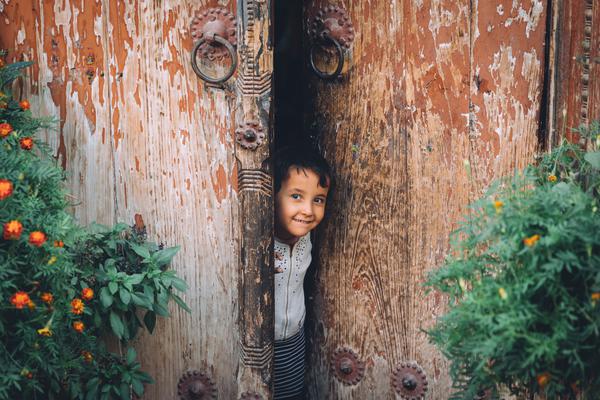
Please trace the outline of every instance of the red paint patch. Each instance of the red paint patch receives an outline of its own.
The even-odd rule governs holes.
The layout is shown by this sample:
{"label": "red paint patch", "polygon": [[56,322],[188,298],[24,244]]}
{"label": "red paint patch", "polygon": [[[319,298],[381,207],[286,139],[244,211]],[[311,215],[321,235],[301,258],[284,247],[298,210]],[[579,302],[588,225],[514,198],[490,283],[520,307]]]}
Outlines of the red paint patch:
{"label": "red paint patch", "polygon": [[219,203],[226,197],[227,193],[227,179],[225,170],[222,164],[220,164],[213,179],[212,178],[212,183],[213,189]]}

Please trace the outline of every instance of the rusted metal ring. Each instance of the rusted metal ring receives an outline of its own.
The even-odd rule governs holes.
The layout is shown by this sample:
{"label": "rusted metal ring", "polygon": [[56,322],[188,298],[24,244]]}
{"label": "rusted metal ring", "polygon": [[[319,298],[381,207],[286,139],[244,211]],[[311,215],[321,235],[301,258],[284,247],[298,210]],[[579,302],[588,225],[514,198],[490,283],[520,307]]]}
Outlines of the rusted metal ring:
{"label": "rusted metal ring", "polygon": [[344,52],[342,46],[336,39],[329,35],[324,34],[319,37],[322,42],[328,42],[334,46],[336,50],[338,60],[336,69],[333,73],[329,74],[318,69],[314,62],[314,51],[316,47],[317,40],[314,41],[310,48],[309,56],[310,64],[312,70],[318,77],[322,79],[329,80],[334,79],[339,76],[343,68],[344,64]]}
{"label": "rusted metal ring", "polygon": [[[216,34],[214,34],[211,39],[203,37],[197,41],[191,53],[191,62],[194,72],[203,80],[209,83],[218,84],[225,82],[233,75],[237,67],[238,62],[237,53],[232,44],[226,39]],[[198,51],[203,44],[212,41],[218,43],[226,48],[232,60],[231,64],[227,72],[222,77],[214,78],[203,73],[197,64],[196,60]]]}

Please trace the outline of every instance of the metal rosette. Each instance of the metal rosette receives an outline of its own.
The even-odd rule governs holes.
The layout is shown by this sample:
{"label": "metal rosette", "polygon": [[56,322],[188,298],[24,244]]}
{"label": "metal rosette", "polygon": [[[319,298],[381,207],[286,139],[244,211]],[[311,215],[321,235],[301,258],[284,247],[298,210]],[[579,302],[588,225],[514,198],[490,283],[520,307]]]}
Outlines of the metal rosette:
{"label": "metal rosette", "polygon": [[335,350],[331,357],[330,364],[331,371],[340,382],[346,385],[355,385],[364,377],[365,369],[365,363],[359,359],[359,356],[352,350],[346,347],[342,347]]}
{"label": "metal rosette", "polygon": [[263,400],[263,398],[260,394],[253,392],[245,392],[241,394],[240,400]]}
{"label": "metal rosette", "polygon": [[417,364],[413,362],[403,362],[396,366],[392,376],[392,385],[397,393],[405,400],[419,400],[423,399],[428,389],[428,383],[426,375],[423,369]]}
{"label": "metal rosette", "polygon": [[217,389],[214,383],[208,375],[199,371],[187,371],[180,379],[178,385],[178,395],[180,400],[216,399]]}
{"label": "metal rosette", "polygon": [[337,6],[333,6],[329,5],[319,10],[312,20],[309,30],[309,33],[313,39],[318,39],[324,36],[328,36],[338,41],[345,50],[349,50],[355,36],[354,28],[346,10]]}
{"label": "metal rosette", "polygon": [[235,132],[236,142],[246,149],[254,150],[260,146],[265,138],[265,134],[263,128],[258,121],[250,121],[239,125]]}
{"label": "metal rosette", "polygon": [[215,34],[230,42],[232,46],[237,46],[237,25],[236,16],[223,7],[211,8],[198,11],[192,21],[190,28],[191,33],[194,43],[203,38],[207,39],[207,42],[200,46],[199,53],[201,57],[212,61],[217,60],[221,61],[227,56],[228,51],[225,47],[215,43],[211,43]]}

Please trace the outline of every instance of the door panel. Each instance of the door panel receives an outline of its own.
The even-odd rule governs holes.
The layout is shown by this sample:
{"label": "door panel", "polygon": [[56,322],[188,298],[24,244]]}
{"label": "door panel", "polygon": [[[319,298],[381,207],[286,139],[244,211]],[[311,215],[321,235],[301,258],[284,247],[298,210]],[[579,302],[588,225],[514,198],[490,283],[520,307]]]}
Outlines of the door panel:
{"label": "door panel", "polygon": [[[233,133],[234,128],[235,88],[232,80],[223,89],[206,87],[193,72],[189,62],[192,43],[189,27],[195,11],[216,3],[181,0],[153,2],[104,0],[48,2],[49,1],[9,1],[4,10],[10,25],[3,20],[1,46],[9,50],[8,61],[24,58],[36,62],[31,73],[23,84],[35,112],[60,117],[58,136],[51,131],[48,136],[69,176],[68,185],[76,199],[75,214],[83,224],[94,221],[111,224],[117,221],[133,223],[134,214],[141,214],[147,226],[150,239],[170,246],[182,245],[172,267],[190,284],[184,299],[193,310],[190,315],[173,306],[171,318],[159,320],[154,335],[144,335],[135,343],[143,368],[155,378],[156,384],[147,387],[146,399],[173,399],[177,397],[177,381],[188,369],[205,371],[217,385],[219,399],[233,399],[238,397],[237,372],[240,358],[238,329],[239,231],[237,173]],[[222,1],[234,14],[237,6],[234,1]]]}
{"label": "door panel", "polygon": [[[545,22],[545,6],[542,2],[502,1],[491,3],[460,1],[397,1],[387,2],[345,1],[337,4],[347,9],[357,34],[347,60],[349,69],[338,81],[326,82],[311,77],[307,120],[311,120],[329,161],[333,164],[337,185],[318,239],[318,268],[311,308],[314,314],[309,320],[310,354],[309,376],[312,399],[380,399],[397,397],[391,383],[393,369],[401,362],[415,362],[423,368],[429,381],[428,399],[446,399],[451,386],[445,361],[422,333],[443,310],[443,300],[434,294],[426,295],[422,284],[428,271],[441,263],[448,248],[447,238],[469,201],[476,198],[491,180],[531,161],[537,144],[537,132],[542,86]],[[343,345],[352,348],[365,363],[365,377],[355,385],[341,385],[330,369],[330,356]],[[305,10],[305,22],[308,26],[311,16],[327,2],[311,1]]]}

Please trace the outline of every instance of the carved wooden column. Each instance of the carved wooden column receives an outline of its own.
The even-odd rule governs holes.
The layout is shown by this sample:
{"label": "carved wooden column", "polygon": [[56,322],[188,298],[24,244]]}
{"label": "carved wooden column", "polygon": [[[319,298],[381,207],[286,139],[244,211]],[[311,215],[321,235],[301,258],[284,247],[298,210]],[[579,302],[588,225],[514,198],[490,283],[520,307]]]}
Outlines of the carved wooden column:
{"label": "carved wooden column", "polygon": [[271,7],[270,1],[260,0],[244,0],[238,2],[238,19],[241,29],[239,53],[241,61],[236,86],[237,96],[236,127],[236,157],[238,161],[239,209],[241,227],[240,276],[239,304],[241,361],[238,373],[238,394],[241,398],[268,399],[272,397],[273,317],[274,310],[273,295],[272,233],[273,227],[273,208],[271,168],[267,162],[270,152],[270,125],[272,58],[272,50],[270,42],[270,29]]}

